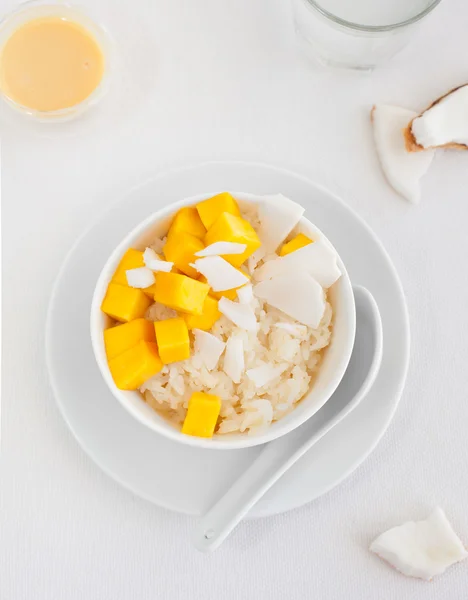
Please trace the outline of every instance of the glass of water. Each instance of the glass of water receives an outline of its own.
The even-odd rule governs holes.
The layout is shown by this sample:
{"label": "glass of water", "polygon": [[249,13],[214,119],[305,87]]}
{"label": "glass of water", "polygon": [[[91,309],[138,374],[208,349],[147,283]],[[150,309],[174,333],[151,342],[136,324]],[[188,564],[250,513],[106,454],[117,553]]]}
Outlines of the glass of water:
{"label": "glass of water", "polygon": [[406,45],[412,35],[417,24],[437,6],[441,0],[292,0],[296,32],[302,47],[308,55],[325,65],[363,70],[371,70],[376,66],[392,57]]}

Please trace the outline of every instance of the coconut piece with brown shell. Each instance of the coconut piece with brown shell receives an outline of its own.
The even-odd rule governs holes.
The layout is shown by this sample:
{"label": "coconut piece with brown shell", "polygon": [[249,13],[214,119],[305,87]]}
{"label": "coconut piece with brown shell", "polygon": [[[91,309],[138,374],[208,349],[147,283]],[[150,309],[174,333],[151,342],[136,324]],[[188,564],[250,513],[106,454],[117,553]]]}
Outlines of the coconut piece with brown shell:
{"label": "coconut piece with brown shell", "polygon": [[404,132],[406,149],[410,152],[417,152],[430,149],[441,148],[468,150],[468,83],[453,89],[436,100],[422,113],[410,121]]}

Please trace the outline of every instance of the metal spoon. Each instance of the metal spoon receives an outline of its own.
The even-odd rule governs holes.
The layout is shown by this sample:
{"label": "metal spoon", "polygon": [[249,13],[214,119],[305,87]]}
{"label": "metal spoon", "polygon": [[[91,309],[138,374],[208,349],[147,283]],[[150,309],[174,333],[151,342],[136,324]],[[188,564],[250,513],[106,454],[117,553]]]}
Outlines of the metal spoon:
{"label": "metal spoon", "polygon": [[353,410],[365,396],[371,387],[379,371],[382,355],[382,324],[377,304],[369,291],[361,286],[354,286],[356,306],[356,337],[350,362],[341,383],[333,395],[318,412],[299,428],[284,436],[267,444],[262,452],[247,470],[200,520],[194,532],[193,540],[196,547],[201,551],[208,552],[217,548],[226,538],[245,515],[285,472],[319,440]]}

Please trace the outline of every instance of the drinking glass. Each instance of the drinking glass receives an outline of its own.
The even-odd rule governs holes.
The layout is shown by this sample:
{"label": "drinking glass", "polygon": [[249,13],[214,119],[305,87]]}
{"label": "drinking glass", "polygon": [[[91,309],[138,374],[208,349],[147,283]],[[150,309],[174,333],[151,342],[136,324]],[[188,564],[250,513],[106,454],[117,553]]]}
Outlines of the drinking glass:
{"label": "drinking glass", "polygon": [[406,45],[415,32],[418,25],[424,17],[431,13],[441,0],[292,0],[295,28],[300,44],[307,54],[324,65],[363,70],[371,70],[379,64],[391,58]]}

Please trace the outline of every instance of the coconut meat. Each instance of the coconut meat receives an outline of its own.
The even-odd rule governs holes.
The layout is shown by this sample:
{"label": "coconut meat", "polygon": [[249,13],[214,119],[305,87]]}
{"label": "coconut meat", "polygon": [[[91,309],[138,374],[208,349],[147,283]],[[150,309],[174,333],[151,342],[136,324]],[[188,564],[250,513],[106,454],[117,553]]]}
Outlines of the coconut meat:
{"label": "coconut meat", "polygon": [[298,322],[316,328],[318,327],[325,311],[325,294],[320,284],[307,272],[299,271],[294,271],[287,273],[281,273],[269,279],[259,283],[254,288],[254,294],[272,306],[280,310]]}
{"label": "coconut meat", "polygon": [[436,575],[443,573],[448,567],[468,557],[468,553],[459,539],[441,508],[436,508],[426,520],[418,521],[410,521],[390,529],[379,536],[371,543],[370,550],[386,561],[396,569],[405,575],[430,580]]}
{"label": "coconut meat", "polygon": [[441,146],[452,143],[456,143],[468,146],[468,84],[457,89],[445,96],[424,112],[418,117],[413,120],[411,127],[411,131],[418,145],[424,148],[428,148],[436,146]]}
{"label": "coconut meat", "polygon": [[374,138],[378,157],[385,177],[394,190],[407,200],[413,203],[419,202],[420,196],[420,180],[429,167],[434,155],[434,151],[420,152],[407,152],[403,131],[409,122],[417,115],[412,111],[394,106],[380,105],[373,108],[372,115]]}

